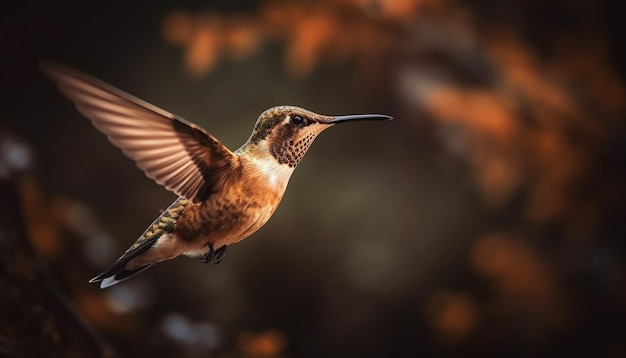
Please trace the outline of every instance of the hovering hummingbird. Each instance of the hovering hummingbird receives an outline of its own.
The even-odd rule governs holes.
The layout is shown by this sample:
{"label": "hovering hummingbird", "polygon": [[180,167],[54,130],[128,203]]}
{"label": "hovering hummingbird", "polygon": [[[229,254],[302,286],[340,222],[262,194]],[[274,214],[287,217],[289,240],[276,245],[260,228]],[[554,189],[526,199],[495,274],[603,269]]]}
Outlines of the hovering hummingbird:
{"label": "hovering hummingbird", "polygon": [[266,223],[278,206],[292,173],[319,133],[336,124],[359,120],[388,120],[393,118],[385,115],[361,115],[331,116],[321,115],[295,106],[279,106],[268,109],[259,116],[247,141],[236,151],[231,151],[211,135],[198,126],[74,69],[46,62],[40,64],[43,71],[57,83],[60,89],[92,123],[142,169],[147,176],[179,196],[144,232],[128,250],[110,267],[92,279],[89,283],[100,282],[101,289],[112,286],[138,274],[156,263],[183,255],[202,258],[204,262],[220,263],[224,257],[227,247],[248,237]]}

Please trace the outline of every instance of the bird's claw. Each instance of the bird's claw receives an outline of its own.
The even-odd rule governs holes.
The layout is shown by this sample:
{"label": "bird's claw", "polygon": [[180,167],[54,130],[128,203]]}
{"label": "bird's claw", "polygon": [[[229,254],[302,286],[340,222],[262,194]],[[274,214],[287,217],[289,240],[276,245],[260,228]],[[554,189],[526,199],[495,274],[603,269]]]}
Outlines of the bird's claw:
{"label": "bird's claw", "polygon": [[203,255],[201,259],[203,263],[208,263],[212,261],[213,264],[219,264],[224,258],[226,253],[227,245],[223,245],[223,246],[216,250],[215,251],[212,243],[209,243],[205,245],[205,246],[209,247],[209,251]]}
{"label": "bird's claw", "polygon": [[227,245],[224,245],[214,252],[214,259],[213,263],[215,264],[219,264],[225,257],[226,253]]}

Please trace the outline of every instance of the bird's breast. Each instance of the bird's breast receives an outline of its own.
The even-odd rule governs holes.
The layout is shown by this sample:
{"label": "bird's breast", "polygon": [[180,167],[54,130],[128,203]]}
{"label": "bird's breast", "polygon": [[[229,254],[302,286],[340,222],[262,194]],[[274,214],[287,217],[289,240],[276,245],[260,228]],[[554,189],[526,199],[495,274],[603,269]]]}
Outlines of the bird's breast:
{"label": "bird's breast", "polygon": [[249,179],[248,182],[254,182],[258,189],[264,191],[274,191],[282,197],[294,169],[295,168],[288,165],[279,163],[275,158],[270,155],[261,157],[248,159],[246,165],[246,175]]}
{"label": "bird's breast", "polygon": [[267,222],[276,209],[281,199],[287,184],[288,178],[284,179],[284,173],[271,171],[271,165],[248,165],[237,179],[223,186],[223,190],[214,193],[205,201],[187,206],[176,227],[176,233],[183,241],[196,243],[202,246],[209,242],[218,247],[240,241],[255,232]]}

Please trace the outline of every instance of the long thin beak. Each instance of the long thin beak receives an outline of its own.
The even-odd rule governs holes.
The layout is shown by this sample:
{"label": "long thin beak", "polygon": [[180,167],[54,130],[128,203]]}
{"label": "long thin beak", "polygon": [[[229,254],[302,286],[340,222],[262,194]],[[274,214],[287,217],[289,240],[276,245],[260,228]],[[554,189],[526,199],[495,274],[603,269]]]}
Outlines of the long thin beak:
{"label": "long thin beak", "polygon": [[391,120],[392,118],[391,116],[375,114],[363,114],[359,115],[354,115],[336,116],[331,120],[326,123],[332,124],[336,124],[343,123],[351,121],[364,120]]}

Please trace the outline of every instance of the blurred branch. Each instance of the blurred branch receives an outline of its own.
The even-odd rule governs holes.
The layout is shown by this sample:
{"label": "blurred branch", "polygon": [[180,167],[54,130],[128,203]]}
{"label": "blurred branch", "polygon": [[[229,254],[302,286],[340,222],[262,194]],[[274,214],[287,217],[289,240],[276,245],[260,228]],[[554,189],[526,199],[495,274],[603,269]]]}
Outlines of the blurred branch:
{"label": "blurred branch", "polygon": [[0,289],[3,293],[0,297],[2,312],[0,320],[0,355],[15,357],[54,356],[70,357],[75,356],[108,357],[116,356],[112,349],[99,339],[69,304],[67,299],[59,292],[36,256],[29,240],[23,218],[15,177],[0,180],[0,256]]}

